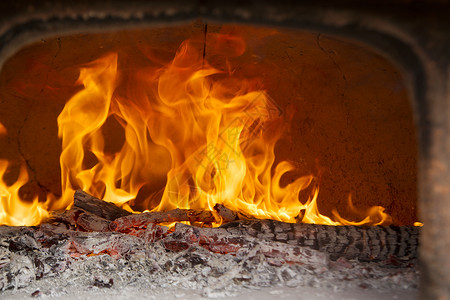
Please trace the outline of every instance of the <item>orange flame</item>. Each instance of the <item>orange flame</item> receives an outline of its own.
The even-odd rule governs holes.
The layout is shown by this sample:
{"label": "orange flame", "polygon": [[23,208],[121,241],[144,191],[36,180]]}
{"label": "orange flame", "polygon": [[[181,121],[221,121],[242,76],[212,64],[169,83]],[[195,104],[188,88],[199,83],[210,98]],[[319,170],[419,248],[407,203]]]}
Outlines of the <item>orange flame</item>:
{"label": "orange flame", "polygon": [[337,220],[343,225],[359,225],[370,224],[374,225],[391,224],[393,219],[389,215],[384,212],[385,208],[378,206],[373,206],[364,212],[359,211],[353,204],[351,194],[350,194],[348,198],[348,203],[350,208],[354,213],[358,215],[363,216],[364,220],[355,222],[349,221],[341,217],[336,210],[332,211]]}
{"label": "orange flame", "polygon": [[[249,81],[234,81],[233,87],[228,84],[232,76],[216,69],[206,63],[190,40],[182,44],[171,64],[157,71],[144,70],[136,72],[134,94],[122,96],[117,90],[122,83],[117,61],[117,54],[110,54],[81,69],[79,80],[85,87],[68,102],[58,119],[59,135],[64,143],[61,158],[63,198],[66,205],[70,203],[74,188],[79,187],[96,196],[117,204],[122,205],[135,198],[145,181],[145,172],[164,174],[165,165],[169,165],[166,184],[160,203],[154,210],[167,210],[177,208],[191,208],[199,210],[211,210],[216,203],[224,204],[231,209],[259,218],[268,218],[294,223],[301,212],[306,211],[302,221],[335,225],[346,220],[335,222],[319,213],[316,204],[318,189],[314,189],[312,200],[303,205],[298,198],[299,192],[310,186],[314,176],[301,177],[284,187],[279,186],[281,177],[295,168],[286,160],[274,166],[275,157],[274,148],[286,125],[280,110],[263,90],[254,89]],[[105,154],[102,127],[109,116],[114,116],[123,125],[126,140],[121,150],[113,154]],[[83,164],[86,149],[95,155],[97,163],[92,168],[86,168]],[[234,37],[227,43],[228,36],[220,36],[218,40],[225,44],[234,44],[240,40]],[[244,51],[242,43],[238,43],[240,48],[238,56]],[[359,224],[372,222],[369,218]]]}
{"label": "orange flame", "polygon": [[[289,161],[283,161],[275,165],[274,147],[288,125],[282,111],[264,90],[257,89],[252,81],[232,77],[231,68],[227,74],[211,66],[206,62],[192,41],[184,41],[170,64],[158,70],[143,68],[130,75],[126,73],[117,53],[111,53],[84,66],[80,71],[78,83],[84,87],[68,101],[58,118],[58,134],[62,141],[62,152],[60,158],[61,171],[62,197],[53,208],[67,208],[72,202],[74,192],[78,187],[97,197],[116,204],[132,211],[129,204],[136,197],[143,186],[156,178],[165,178],[166,183],[159,204],[151,210],[168,210],[177,208],[211,210],[216,203],[222,204],[233,210],[262,219],[268,218],[288,222],[302,222],[334,225],[345,224],[381,224],[389,219],[379,208],[373,208],[362,222],[349,222],[335,213],[338,222],[320,214],[316,203],[319,188],[311,185],[314,179],[312,175],[301,177],[285,186],[280,185],[281,176],[295,169]],[[28,179],[22,171],[20,180],[2,195],[3,212],[0,216],[0,225],[37,224],[46,214],[43,205],[36,201],[25,209],[20,208],[24,205],[17,197],[17,189]],[[103,128],[109,118],[114,118],[123,127],[124,141],[120,150],[111,153],[106,150]],[[229,35],[219,35],[216,40],[228,47],[237,46],[229,55],[241,55],[246,49],[242,39]],[[299,193],[307,188],[313,191],[305,205],[299,200]],[[12,210],[11,202],[21,203]],[[22,212],[33,210],[31,214]]]}
{"label": "orange flame", "polygon": [[28,182],[28,175],[24,166],[22,166],[17,180],[13,185],[9,186],[2,180],[8,166],[8,162],[4,160],[0,160],[0,224],[4,224],[12,226],[31,226],[40,224],[42,220],[48,218],[47,203],[39,203],[37,197],[30,203],[28,203],[20,199],[19,194],[19,189]]}

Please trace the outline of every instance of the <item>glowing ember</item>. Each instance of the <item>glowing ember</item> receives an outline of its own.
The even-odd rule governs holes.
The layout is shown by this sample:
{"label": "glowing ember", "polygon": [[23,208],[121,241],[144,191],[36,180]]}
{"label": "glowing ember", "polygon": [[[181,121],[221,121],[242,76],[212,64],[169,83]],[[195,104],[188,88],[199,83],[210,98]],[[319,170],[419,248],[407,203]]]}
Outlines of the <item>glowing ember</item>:
{"label": "glowing ember", "polygon": [[[337,222],[320,214],[316,202],[318,191],[313,175],[298,178],[285,186],[279,185],[283,175],[294,170],[294,166],[286,160],[275,165],[274,147],[288,125],[290,119],[253,80],[234,79],[231,71],[225,73],[212,67],[204,59],[200,48],[188,40],[181,45],[172,62],[163,68],[156,70],[143,68],[130,75],[124,71],[128,67],[120,63],[119,53],[112,53],[81,67],[78,83],[84,87],[68,101],[58,118],[58,134],[62,141],[61,168],[63,197],[52,204],[52,208],[67,208],[72,202],[75,189],[80,188],[97,197],[131,210],[129,202],[136,198],[142,187],[155,178],[166,178],[164,190],[151,196],[161,198],[158,207],[148,207],[152,210],[168,210],[178,208],[202,210],[211,210],[216,203],[259,219],[273,219],[288,222],[301,222],[335,225],[381,224],[391,220],[382,207],[373,207],[363,217],[363,221],[353,222],[343,219],[335,212]],[[2,209],[0,213],[0,224],[17,225],[36,225],[47,215],[46,206],[36,200],[28,205],[18,198],[17,191],[28,179],[24,170],[14,186],[1,185]],[[120,150],[113,153],[106,151],[103,127],[109,118],[114,118],[123,128],[125,140]],[[241,55],[245,50],[245,43],[240,37],[226,35],[216,35],[217,43],[225,46],[222,55]],[[299,200],[299,193],[306,190],[311,194],[309,199]],[[5,173],[7,162],[0,164],[0,175]],[[0,126],[0,134],[7,130]]]}

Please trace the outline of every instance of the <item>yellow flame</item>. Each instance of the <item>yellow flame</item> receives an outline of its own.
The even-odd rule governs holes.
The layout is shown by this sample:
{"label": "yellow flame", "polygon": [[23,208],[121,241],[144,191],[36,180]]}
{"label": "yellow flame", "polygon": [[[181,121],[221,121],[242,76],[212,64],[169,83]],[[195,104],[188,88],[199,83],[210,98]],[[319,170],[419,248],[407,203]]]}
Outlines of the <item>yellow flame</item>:
{"label": "yellow flame", "polygon": [[[76,186],[95,195],[101,195],[106,191],[105,200],[114,198],[116,203],[122,204],[132,199],[136,195],[131,195],[123,189],[115,189],[115,182],[120,178],[113,176],[122,170],[117,161],[117,156],[109,155],[103,152],[103,145],[104,141],[101,129],[108,116],[113,93],[115,89],[117,69],[117,54],[112,54],[95,61],[81,70],[78,82],[84,84],[84,89],[78,93],[68,101],[58,118],[58,134],[62,141],[62,152],[60,158],[61,171],[62,175],[61,180],[63,194],[62,201],[65,207],[71,203],[74,190]],[[98,162],[93,168],[85,169],[83,165],[85,154],[85,148],[89,144],[89,150],[98,158]],[[105,183],[102,190],[98,190],[97,184],[99,180]],[[128,162],[124,161],[123,166]]]}
{"label": "yellow flame", "polygon": [[[116,204],[132,212],[130,201],[136,198],[141,188],[153,180],[164,178],[166,183],[160,195],[160,203],[152,210],[168,210],[178,208],[202,210],[212,210],[216,203],[222,204],[231,209],[256,218],[335,225],[381,224],[389,219],[381,207],[372,207],[362,222],[351,222],[342,218],[335,212],[336,222],[320,213],[317,206],[318,186],[312,186],[314,175],[304,176],[284,186],[279,183],[284,174],[294,170],[294,166],[286,160],[275,165],[275,146],[286,128],[289,119],[263,89],[258,89],[252,81],[233,77],[232,71],[224,72],[209,65],[202,56],[200,50],[189,39],[181,45],[172,62],[158,70],[145,67],[130,74],[125,72],[126,66],[118,64],[118,53],[111,53],[82,67],[77,83],[83,88],[68,101],[58,118],[58,134],[62,141],[62,152],[60,158],[61,172],[62,198],[52,205],[53,209],[67,208],[72,202],[74,192],[78,187],[97,197]],[[0,224],[37,224],[46,212],[37,200],[28,206],[18,198],[17,190],[27,180],[26,173],[21,172],[21,176],[17,183],[2,192],[2,203],[3,207]],[[103,130],[108,118],[113,118],[123,127],[124,141],[120,150],[113,152],[106,150]],[[237,37],[224,35],[217,38],[224,45],[237,44],[233,55],[241,55],[245,50],[245,43]],[[307,201],[299,201],[299,193],[307,189],[313,192]]]}
{"label": "yellow flame", "polygon": [[20,199],[19,194],[19,189],[28,182],[28,175],[25,168],[22,165],[19,176],[16,182],[9,187],[3,180],[3,177],[8,167],[8,162],[4,160],[0,160],[0,224],[3,224],[13,226],[31,226],[40,224],[42,220],[48,218],[47,203],[40,203],[36,197],[31,203],[26,202]]}
{"label": "yellow flame", "polygon": [[[217,70],[208,64],[190,41],[186,41],[181,46],[172,62],[160,70],[137,70],[132,87],[133,93],[125,94],[116,92],[123,83],[117,61],[118,57],[115,52],[97,60],[81,69],[79,81],[85,87],[69,101],[58,118],[59,134],[64,145],[61,159],[63,200],[66,204],[70,203],[73,191],[78,187],[100,198],[122,205],[135,198],[145,180],[145,172],[159,173],[157,164],[171,166],[167,171],[166,184],[159,205],[153,210],[168,210],[178,208],[204,210],[211,210],[216,203],[257,218],[267,218],[295,223],[304,211],[303,222],[337,225],[353,223],[339,217],[340,222],[335,222],[319,213],[316,202],[319,188],[313,188],[312,198],[305,204],[299,201],[299,192],[309,187],[313,179],[312,175],[299,178],[286,186],[280,186],[281,177],[295,168],[289,162],[284,161],[275,166],[274,149],[286,126],[286,121],[280,110],[264,91],[253,88],[250,82],[245,80],[235,80],[233,86],[228,86],[232,75]],[[109,116],[114,116],[122,125],[125,131],[125,142],[119,153],[105,154],[104,141],[101,129]],[[82,164],[87,151],[95,155],[97,163],[88,169]],[[370,218],[357,224],[373,222]]]}

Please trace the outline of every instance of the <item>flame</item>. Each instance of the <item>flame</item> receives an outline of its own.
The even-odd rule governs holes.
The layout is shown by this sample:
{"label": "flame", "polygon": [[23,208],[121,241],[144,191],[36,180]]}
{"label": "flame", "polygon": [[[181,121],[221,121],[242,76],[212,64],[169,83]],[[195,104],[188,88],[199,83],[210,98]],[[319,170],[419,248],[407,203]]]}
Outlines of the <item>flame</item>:
{"label": "flame", "polygon": [[[84,89],[78,93],[68,101],[58,118],[58,134],[62,141],[62,152],[60,158],[61,171],[62,175],[61,180],[63,194],[62,201],[64,206],[68,206],[71,202],[73,193],[75,189],[74,184],[94,195],[101,195],[105,193],[105,200],[114,199],[115,203],[122,204],[132,199],[138,193],[130,194],[125,188],[117,189],[116,182],[121,177],[114,176],[122,171],[122,167],[126,167],[129,162],[125,159],[121,162],[117,162],[120,155],[109,155],[103,151],[104,138],[101,129],[107,118],[110,110],[112,96],[116,87],[117,63],[117,54],[112,54],[95,61],[80,70],[78,82],[84,84]],[[86,169],[83,164],[86,155],[85,148],[89,144],[90,151],[94,154],[98,161],[94,167]],[[104,183],[103,189],[97,186],[99,182]]]}
{"label": "flame", "polygon": [[[305,212],[302,220],[306,222],[336,225],[349,222],[340,218],[340,222],[335,222],[319,213],[316,203],[319,188],[314,188],[311,200],[304,204],[298,200],[300,191],[307,189],[314,179],[313,175],[301,177],[283,187],[279,185],[282,176],[295,168],[287,160],[275,165],[274,147],[287,125],[281,110],[264,90],[256,89],[250,80],[233,80],[233,86],[229,84],[232,74],[218,70],[204,61],[194,42],[188,40],[183,43],[172,62],[159,70],[143,70],[136,72],[132,95],[117,92],[124,83],[118,67],[118,53],[113,53],[95,61],[81,69],[78,82],[85,87],[69,101],[58,118],[59,134],[63,144],[61,159],[63,202],[68,205],[75,189],[79,187],[97,197],[122,205],[135,198],[145,182],[145,172],[161,173],[157,164],[170,166],[167,171],[166,184],[159,205],[152,210],[168,210],[178,208],[204,210],[211,210],[216,203],[257,218],[267,218],[295,223],[300,215]],[[104,138],[101,130],[107,119],[112,116],[119,120],[125,131],[125,141],[121,150],[113,154],[107,154],[104,149]],[[223,45],[239,45],[232,55],[241,55],[246,47],[238,38],[221,34],[217,38]],[[87,150],[95,156],[97,163],[92,167],[86,168],[83,163]],[[368,219],[357,224],[372,222]]]}
{"label": "flame", "polygon": [[[280,184],[282,176],[296,168],[287,160],[275,164],[275,146],[289,125],[289,115],[283,112],[255,80],[235,78],[229,62],[227,72],[215,68],[205,61],[200,47],[192,40],[183,42],[171,63],[158,69],[143,67],[131,74],[126,72],[127,66],[121,61],[118,53],[111,53],[81,67],[77,83],[82,88],[66,104],[58,118],[58,136],[62,139],[61,170],[62,198],[51,205],[53,209],[68,208],[72,202],[74,192],[78,187],[95,196],[132,211],[130,204],[145,184],[162,178],[166,183],[161,193],[155,192],[151,197],[160,197],[159,205],[147,208],[155,211],[179,208],[211,211],[217,202],[231,209],[256,218],[334,225],[381,224],[389,219],[380,207],[373,207],[363,221],[351,222],[342,218],[335,212],[336,222],[320,213],[317,206],[318,189],[314,175],[303,176],[284,186]],[[23,169],[19,180],[8,189],[2,188],[2,211],[0,223],[9,225],[36,224],[46,215],[45,206],[36,200],[31,204],[26,204],[18,198],[17,190],[28,179]],[[109,119],[114,119],[123,129],[124,140],[120,150],[108,152],[103,129]],[[245,52],[245,43],[241,38],[230,35],[217,35],[216,40],[228,50],[222,56],[238,56]],[[308,200],[300,202],[299,193],[305,190],[312,191]],[[5,172],[7,164],[3,162],[1,171]]]}
{"label": "flame", "polygon": [[0,224],[3,224],[13,226],[31,226],[40,224],[44,219],[48,218],[48,213],[47,208],[48,200],[45,204],[38,201],[37,197],[30,203],[23,201],[19,196],[19,189],[28,182],[28,175],[24,166],[21,167],[19,176],[16,182],[9,187],[3,180],[3,177],[8,167],[8,162],[5,160],[0,160],[0,218]]}
{"label": "flame", "polygon": [[[275,158],[274,147],[285,125],[279,110],[263,90],[250,90],[250,84],[244,81],[238,86],[227,87],[223,82],[228,81],[228,75],[204,63],[189,42],[184,42],[171,64],[159,71],[159,77],[143,72],[135,80],[147,89],[136,88],[136,92],[142,92],[132,99],[115,93],[120,81],[116,52],[101,58],[81,69],[79,79],[85,88],[69,100],[58,118],[59,133],[63,146],[61,158],[63,200],[66,205],[70,203],[73,192],[77,187],[105,200],[121,205],[135,198],[144,182],[142,172],[156,167],[155,158],[167,159],[158,163],[170,165],[170,169],[167,173],[167,182],[159,205],[154,210],[167,210],[177,208],[190,208],[210,211],[217,202],[237,211],[241,211],[258,218],[268,218],[293,222],[303,206],[298,200],[298,192],[308,187],[313,177],[309,176],[299,178],[285,187],[280,187],[279,182],[283,174],[294,169],[290,163],[283,162],[276,166],[273,177],[271,173]],[[124,127],[126,140],[121,150],[113,154],[107,154],[104,150],[104,138],[101,129],[110,115],[116,117]],[[83,163],[87,150],[94,155],[97,162],[92,168],[86,168]],[[152,153],[156,148],[152,143],[164,148],[171,156]],[[223,80],[213,79],[213,75],[222,75]]]}
{"label": "flame", "polygon": [[348,204],[353,213],[361,216],[365,216],[364,220],[358,221],[349,221],[341,217],[335,209],[332,212],[336,219],[343,225],[362,225],[366,224],[377,225],[381,225],[392,224],[392,217],[384,212],[385,208],[380,206],[373,206],[366,211],[362,212],[355,207],[352,200],[351,193],[348,198]]}

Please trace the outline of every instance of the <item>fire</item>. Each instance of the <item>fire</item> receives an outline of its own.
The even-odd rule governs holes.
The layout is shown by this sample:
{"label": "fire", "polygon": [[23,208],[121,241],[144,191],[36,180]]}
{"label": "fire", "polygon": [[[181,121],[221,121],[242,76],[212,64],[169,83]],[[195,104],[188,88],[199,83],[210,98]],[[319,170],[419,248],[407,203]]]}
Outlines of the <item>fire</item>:
{"label": "fire", "polygon": [[358,210],[353,204],[351,194],[350,194],[348,198],[348,203],[351,210],[357,215],[361,216],[364,220],[357,222],[352,222],[342,218],[336,210],[333,210],[333,214],[340,224],[345,225],[358,225],[371,224],[375,225],[390,224],[392,223],[392,219],[389,215],[384,212],[384,208],[380,206],[373,206],[366,211],[363,212]]}
{"label": "fire", "polygon": [[[232,68],[227,72],[216,69],[204,59],[201,49],[189,39],[181,45],[173,60],[167,66],[157,69],[145,67],[129,75],[118,53],[111,53],[82,67],[77,83],[83,88],[66,103],[58,118],[58,134],[62,142],[62,152],[60,157],[62,196],[52,208],[65,208],[71,205],[74,192],[78,187],[95,196],[132,211],[130,202],[137,197],[142,187],[156,178],[165,178],[165,187],[159,195],[161,202],[150,210],[168,210],[178,208],[202,210],[211,210],[217,202],[231,209],[261,219],[273,219],[288,222],[301,222],[335,225],[344,224],[380,224],[389,220],[380,208],[373,208],[362,222],[350,222],[335,214],[337,222],[320,214],[316,202],[319,190],[314,175],[301,177],[284,186],[279,183],[284,174],[294,170],[294,165],[286,160],[275,164],[275,146],[289,125],[290,114],[284,112],[255,81],[233,77]],[[26,204],[18,198],[17,189],[28,180],[24,169],[17,182],[6,190],[2,185],[2,211],[0,223],[9,225],[38,224],[47,214],[45,206],[36,200],[31,204]],[[124,141],[120,149],[114,152],[106,151],[104,125],[111,117],[123,127]],[[216,35],[217,41],[229,47],[235,45],[235,51],[228,50],[228,55],[241,55],[245,50],[245,42],[237,36]],[[306,190],[311,192],[310,199],[299,201],[299,193]],[[0,173],[6,169],[6,163],[2,161]]]}
{"label": "fire", "polygon": [[8,166],[8,162],[4,160],[0,160],[0,224],[5,224],[13,226],[24,226],[26,225],[31,226],[40,224],[42,220],[48,217],[47,207],[47,203],[40,203],[36,197],[30,204],[19,198],[19,189],[28,182],[28,175],[24,166],[21,169],[17,180],[13,185],[9,186],[3,181],[3,176],[7,170]]}

